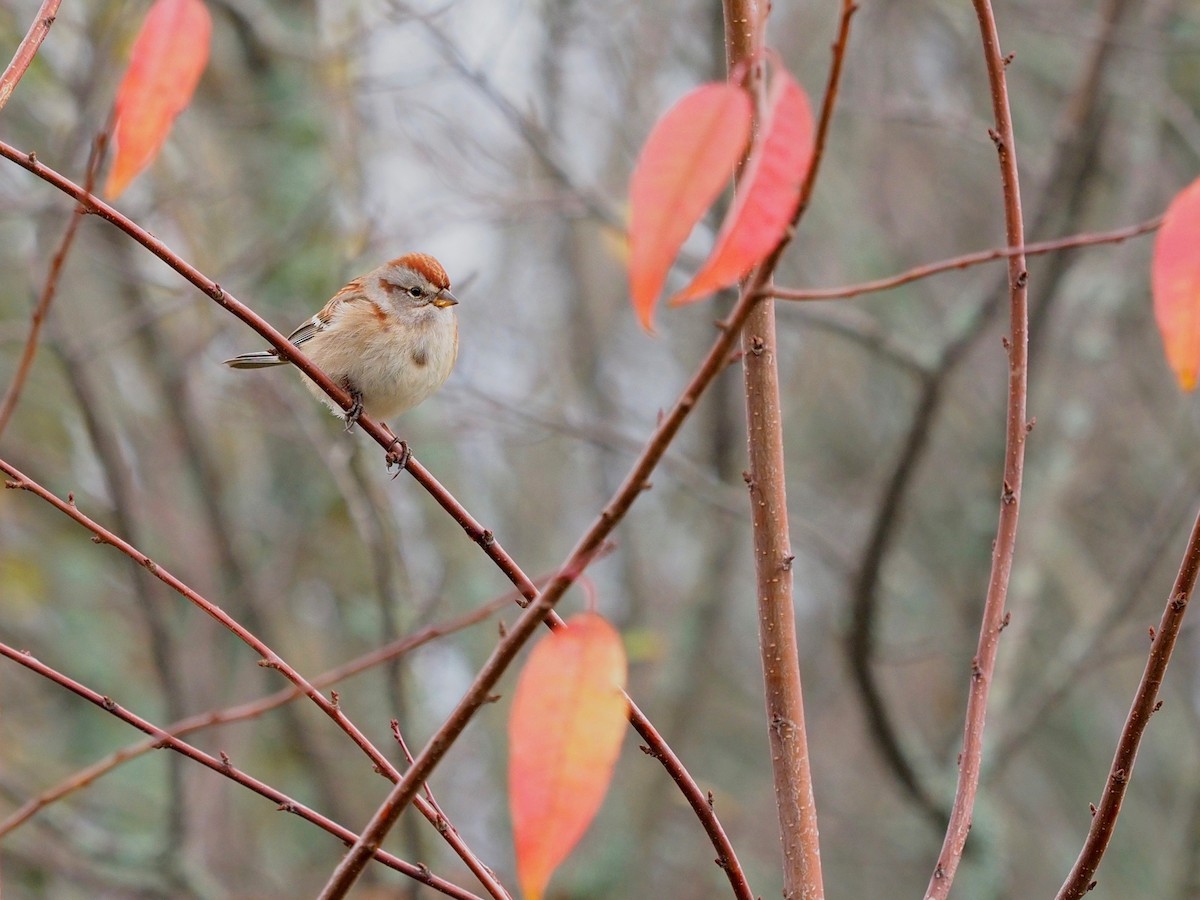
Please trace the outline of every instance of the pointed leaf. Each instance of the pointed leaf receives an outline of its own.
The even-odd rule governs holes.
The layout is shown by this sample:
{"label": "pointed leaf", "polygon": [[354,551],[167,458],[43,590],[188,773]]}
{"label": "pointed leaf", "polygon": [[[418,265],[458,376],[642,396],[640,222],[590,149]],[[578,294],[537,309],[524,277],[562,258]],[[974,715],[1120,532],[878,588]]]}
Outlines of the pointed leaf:
{"label": "pointed leaf", "polygon": [[208,59],[212,26],[210,15],[202,0],[157,0],[148,12],[133,46],[129,66],[119,87],[114,105],[116,153],[105,191],[107,197],[116,198],[139,173],[153,161],[165,140],[174,120],[189,104]]}
{"label": "pointed leaf", "polygon": [[518,682],[509,722],[509,782],[518,875],[526,900],[539,900],[554,871],[580,839],[602,803],[617,758],[628,715],[627,700],[622,692],[626,675],[626,659],[620,635],[598,614],[583,613],[570,620],[566,627],[543,638],[530,655]]}
{"label": "pointed leaf", "polygon": [[803,89],[787,71],[781,69],[775,76],[770,89],[762,138],[749,159],[740,189],[727,215],[710,257],[686,289],[671,299],[672,305],[698,299],[720,288],[736,283],[773,250],[782,238],[796,210],[801,186],[811,163],[813,148],[813,123],[809,101]]}
{"label": "pointed leaf", "polygon": [[1164,341],[1166,357],[1183,390],[1190,391],[1196,387],[1200,363],[1200,178],[1176,196],[1169,206],[1155,242],[1152,264],[1152,287],[1155,316]]}
{"label": "pointed leaf", "polygon": [[685,96],[659,120],[645,143],[631,177],[630,194],[631,209],[629,274],[632,303],[645,329],[652,332],[652,312],[674,259],[691,231],[732,177],[732,172],[748,141],[752,117],[752,105],[746,91],[729,83],[712,83],[699,87]]}

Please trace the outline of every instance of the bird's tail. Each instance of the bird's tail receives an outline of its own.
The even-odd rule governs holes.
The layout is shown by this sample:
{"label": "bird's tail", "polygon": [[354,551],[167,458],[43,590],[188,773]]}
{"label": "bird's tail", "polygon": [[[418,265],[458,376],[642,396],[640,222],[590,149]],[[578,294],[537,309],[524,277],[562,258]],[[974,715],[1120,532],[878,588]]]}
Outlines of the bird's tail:
{"label": "bird's tail", "polygon": [[224,364],[236,369],[253,369],[288,364],[288,360],[280,357],[274,350],[267,350],[243,354],[224,361]]}

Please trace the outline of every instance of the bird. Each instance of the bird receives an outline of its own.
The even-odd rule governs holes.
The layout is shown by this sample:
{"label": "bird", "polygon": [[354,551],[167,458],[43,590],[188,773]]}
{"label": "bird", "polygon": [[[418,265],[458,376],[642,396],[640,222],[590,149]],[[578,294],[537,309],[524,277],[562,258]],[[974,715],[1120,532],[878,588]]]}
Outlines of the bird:
{"label": "bird", "polygon": [[[363,413],[374,419],[391,419],[420,404],[444,384],[457,361],[458,331],[454,308],[458,303],[444,268],[432,255],[410,252],[350,281],[333,296],[318,313],[294,330],[287,338],[335,382],[349,393],[353,406],[344,411],[313,382],[306,380],[308,388],[351,428]],[[234,369],[254,369],[289,364],[275,348],[235,356],[223,362]]]}

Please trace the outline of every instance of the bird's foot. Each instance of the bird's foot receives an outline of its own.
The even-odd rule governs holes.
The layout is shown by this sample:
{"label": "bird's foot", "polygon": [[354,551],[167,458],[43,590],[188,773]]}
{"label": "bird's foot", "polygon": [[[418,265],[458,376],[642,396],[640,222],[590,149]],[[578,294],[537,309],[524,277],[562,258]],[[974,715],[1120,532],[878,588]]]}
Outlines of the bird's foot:
{"label": "bird's foot", "polygon": [[399,467],[393,478],[398,476],[407,466],[412,456],[408,443],[396,437],[385,458],[386,466],[389,470],[394,466]]}
{"label": "bird's foot", "polygon": [[363,394],[353,387],[346,386],[352,401],[351,407],[344,412],[344,418],[346,425],[345,430],[347,433],[352,432],[354,424],[357,422],[363,413]]}

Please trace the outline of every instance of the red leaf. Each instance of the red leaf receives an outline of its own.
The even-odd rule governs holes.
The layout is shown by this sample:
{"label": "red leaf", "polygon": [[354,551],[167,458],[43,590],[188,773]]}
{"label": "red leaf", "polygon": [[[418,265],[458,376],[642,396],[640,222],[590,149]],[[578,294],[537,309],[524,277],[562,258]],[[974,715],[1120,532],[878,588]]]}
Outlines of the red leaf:
{"label": "red leaf", "polygon": [[750,132],[752,105],[744,89],[728,83],[710,83],[689,92],[659,120],[646,141],[631,177],[630,194],[631,211],[629,276],[632,304],[646,330],[651,332],[653,310],[674,259],[693,228],[732,177],[733,169],[745,148]]}
{"label": "red leaf", "polygon": [[628,715],[627,701],[622,692],[626,674],[626,659],[620,635],[599,615],[585,612],[573,618],[565,627],[545,637],[534,649],[524,667],[515,694],[509,722],[509,782],[518,875],[526,900],[539,900],[555,869],[580,839],[601,805],[617,758]]}
{"label": "red leaf", "polygon": [[762,138],[748,161],[742,185],[728,213],[709,258],[687,287],[670,301],[675,304],[697,299],[723,287],[736,283],[771,252],[782,238],[796,210],[800,189],[810,164],[813,150],[813,122],[807,94],[789,73],[780,69],[771,86]]}
{"label": "red leaf", "polygon": [[133,46],[129,66],[119,87],[114,105],[116,121],[114,163],[104,190],[109,198],[117,197],[139,173],[153,161],[165,140],[174,120],[189,104],[208,58],[212,28],[211,17],[202,0],[157,0],[148,12]]}
{"label": "red leaf", "polygon": [[1169,206],[1155,242],[1152,264],[1152,289],[1155,315],[1164,342],[1167,361],[1174,371],[1182,389],[1189,392],[1196,387],[1200,361],[1200,178],[1176,196]]}

